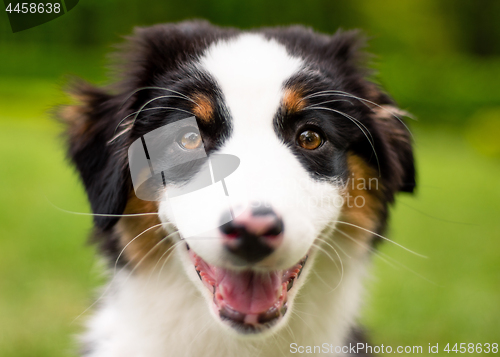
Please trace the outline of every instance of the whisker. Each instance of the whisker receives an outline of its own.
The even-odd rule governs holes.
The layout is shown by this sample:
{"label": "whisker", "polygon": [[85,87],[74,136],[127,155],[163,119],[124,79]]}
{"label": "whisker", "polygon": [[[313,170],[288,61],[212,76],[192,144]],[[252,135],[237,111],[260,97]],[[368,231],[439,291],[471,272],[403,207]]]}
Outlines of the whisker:
{"label": "whisker", "polygon": [[[192,341],[197,341],[198,336],[199,336],[206,332],[209,328],[213,326],[215,322],[215,320],[210,318],[211,319],[207,319],[206,322],[202,328],[198,328],[198,332],[197,333],[192,339]],[[193,325],[195,322],[196,321],[193,321]],[[190,355],[192,354],[188,354],[186,355]],[[198,327],[197,325],[196,327]]]}
{"label": "whisker", "polygon": [[[178,231],[174,231],[176,232],[171,233],[164,237],[158,242],[150,249],[148,251],[140,260],[134,267],[130,272],[125,279],[124,283],[126,283],[128,280],[138,268],[153,251],[161,244],[167,240],[173,235],[178,233]],[[178,246],[181,241],[177,242],[172,246]]]}
{"label": "whisker", "polygon": [[[161,267],[157,277],[157,285],[159,282],[159,280],[161,276],[163,270],[165,266],[168,261],[168,259],[174,254],[169,254],[165,259]],[[185,239],[181,239],[180,241],[175,244],[174,245],[175,248],[179,246],[184,240]],[[164,256],[163,254],[162,257]],[[160,259],[161,261],[161,258]]]}
{"label": "whisker", "polygon": [[[299,102],[306,99],[318,96],[323,96],[332,94],[333,95],[345,96],[348,97],[359,100],[369,108],[372,109],[366,104],[368,103],[377,107],[385,111],[393,116],[398,119],[399,122],[403,125],[413,138],[413,134],[408,127],[401,118],[386,108],[374,102],[364,98],[358,97],[350,93],[338,90],[326,90],[328,91],[323,91],[311,94],[301,99]],[[411,118],[410,116],[407,117]]]}
{"label": "whisker", "polygon": [[[134,118],[133,122],[134,124],[137,118],[140,113],[146,106],[154,101],[165,98],[167,98],[170,96],[158,96],[149,100],[144,104],[143,104],[139,110],[136,114]],[[188,111],[180,109],[181,108],[174,108],[173,106],[173,109],[176,109],[190,114],[194,116],[194,114]]]}
{"label": "whisker", "polygon": [[[104,298],[115,282],[116,281],[117,273],[116,275],[117,263],[119,259],[119,256],[115,262],[115,263],[113,276],[111,280],[106,286],[106,287],[99,297],[83,311],[77,316],[76,316],[70,324],[72,324],[101,300]],[[129,261],[122,267],[120,271],[122,271],[132,262],[130,261]],[[120,255],[123,253],[123,249],[120,254]],[[131,243],[130,241],[129,244]]]}
{"label": "whisker", "polygon": [[440,221],[448,223],[449,223],[472,226],[479,226],[479,224],[475,223],[471,223],[455,221],[437,217],[426,213],[426,212],[420,210],[412,206],[407,204],[404,202],[400,200],[399,202],[398,200],[398,205],[403,205],[417,212],[418,213],[430,218]]}
{"label": "whisker", "polygon": [[336,231],[340,233],[352,241],[364,248],[369,250],[372,254],[378,255],[383,261],[394,268],[397,268],[387,260],[382,257],[383,252],[378,252],[377,250],[373,248],[369,245],[361,242],[357,240],[343,231],[338,228],[335,228],[335,232]]}
{"label": "whisker", "polygon": [[355,243],[367,249],[371,252],[379,257],[383,261],[394,269],[399,270],[397,266],[396,266],[389,261],[391,261],[422,279],[437,286],[438,284],[422,275],[416,272],[400,262],[384,253],[375,249],[364,243],[357,240],[348,234],[337,227],[331,226],[336,222],[332,222],[327,226],[335,228],[333,229],[340,233]]}
{"label": "whisker", "polygon": [[143,90],[162,90],[171,92],[179,95],[181,97],[177,97],[190,101],[196,105],[198,106],[200,105],[186,95],[182,93],[168,88],[153,86],[149,86],[147,87],[142,87],[135,90],[130,94],[126,97],[122,103],[121,107],[135,94]]}
{"label": "whisker", "polygon": [[159,214],[155,212],[147,213],[127,214],[102,214],[90,213],[80,212],[68,211],[63,209],[59,209],[62,211],[66,213],[77,215],[88,216],[109,217],[133,217],[146,216],[157,215]]}
{"label": "whisker", "polygon": [[[171,247],[167,249],[157,261],[150,274],[148,278],[148,283],[145,285],[148,285],[151,277],[156,269],[159,263],[165,256],[167,254],[172,250],[178,245],[184,241],[182,240],[180,240],[172,245]],[[178,233],[180,232],[176,231],[172,233]]]}
{"label": "whisker", "polygon": [[[324,238],[329,238],[328,233],[326,233],[318,236],[316,239],[319,240],[325,244],[329,246],[333,249],[336,249]],[[342,249],[340,245],[333,240],[330,241],[346,256],[351,259],[351,257]]]}
{"label": "whisker", "polygon": [[117,134],[115,134],[119,126],[122,125],[122,121],[120,121],[120,122],[116,128],[115,127],[114,135],[107,143],[107,145],[109,145],[115,141],[117,139],[123,135],[128,132],[132,129],[132,126],[128,126],[122,130],[122,131]]}
{"label": "whisker", "polygon": [[297,340],[293,331],[289,323],[288,325],[287,323],[286,327],[289,334],[292,339],[292,341],[297,341]]}
{"label": "whisker", "polygon": [[[278,347],[279,351],[282,356],[287,357],[287,356],[283,350],[282,347],[284,344],[285,346],[289,343],[288,342],[285,337],[279,334],[275,334],[271,336],[273,336],[276,344],[276,347]],[[278,339],[285,343],[279,343]]]}
{"label": "whisker", "polygon": [[[304,310],[296,309],[295,310],[305,315],[307,315],[317,318],[319,317],[319,315],[308,312],[302,311]],[[306,304],[297,302],[293,303],[298,306],[304,305],[308,305]]]}
{"label": "whisker", "polygon": [[301,310],[293,309],[296,311],[291,311],[294,316],[296,316],[301,319],[304,324],[310,329],[308,330],[314,331],[316,330],[312,328],[297,312]]}
{"label": "whisker", "polygon": [[161,223],[157,224],[150,227],[146,229],[140,233],[127,243],[121,251],[115,261],[114,268],[114,273],[116,276],[117,266],[118,262],[124,252],[133,242],[144,234],[153,229],[168,224],[174,224],[170,222],[164,222],[166,223]]}
{"label": "whisker", "polygon": [[325,91],[321,91],[313,93],[312,93],[304,97],[303,97],[298,101],[299,103],[305,100],[319,96],[325,96],[330,94],[333,92],[335,92],[335,90],[323,90]]}
{"label": "whisker", "polygon": [[[112,286],[115,281],[117,276],[116,271],[116,263],[115,265],[115,269],[113,277],[104,290],[104,292],[89,306],[72,321],[71,324],[72,324],[95,305],[105,296]],[[131,262],[132,261],[128,261],[120,270],[121,271],[128,267]],[[170,237],[168,236],[163,239]],[[173,245],[175,246],[177,243]]]}
{"label": "whisker", "polygon": [[[119,258],[117,258],[114,268],[114,272],[113,276],[111,280],[106,286],[106,287],[99,297],[83,311],[77,316],[76,316],[70,324],[71,325],[89,310],[101,300],[108,292],[109,291],[116,280],[117,274],[116,275],[117,263]],[[127,267],[130,263],[130,261],[124,265],[120,271],[121,271]]]}
{"label": "whisker", "polygon": [[326,107],[318,107],[317,105],[313,105],[305,108],[303,109],[324,109],[333,111],[346,117],[354,121],[364,128],[363,129],[367,131],[367,133],[370,137],[372,145],[375,142],[371,133],[368,129],[362,122],[348,114],[338,110]]}
{"label": "whisker", "polygon": [[362,230],[372,234],[378,237],[390,242],[403,249],[413,254],[422,258],[426,258],[427,259],[428,257],[415,252],[392,240],[375,232],[372,231],[365,228],[348,222],[340,221],[337,220],[336,223],[339,223],[348,225]]}
{"label": "whisker", "polygon": [[[341,276],[340,280],[336,286],[330,291],[330,293],[337,289],[340,285],[342,282],[344,274],[344,269],[342,261],[337,251],[334,248],[334,251],[339,259],[341,269],[339,269],[338,265],[335,260],[336,259],[333,259],[329,253],[320,246],[318,244],[312,243],[312,245],[321,251],[333,262],[337,269],[341,272]],[[314,270],[318,278],[325,283],[327,287],[331,287],[328,284],[327,285],[316,270]]]}
{"label": "whisker", "polygon": [[[382,252],[379,252],[379,256],[382,260],[382,256],[383,256],[390,260],[400,267],[401,267],[417,276],[418,277],[436,286],[440,286],[440,285],[411,269],[397,260]],[[395,266],[389,263],[389,265],[391,265],[397,270],[399,269]]]}
{"label": "whisker", "polygon": [[139,114],[144,111],[163,109],[168,109],[177,110],[188,114],[192,116],[196,115],[191,112],[180,108],[174,107],[162,106],[150,108],[144,108],[144,107],[152,102],[152,101],[171,96],[160,96],[162,97],[157,97],[152,99],[146,103],[137,111],[131,113],[126,116],[119,122],[115,128],[114,132],[114,136],[108,143],[112,142],[113,141],[118,137],[122,135],[126,132],[126,130],[122,131],[119,135],[116,135],[116,132],[121,125],[123,124],[126,119],[130,117],[136,115],[131,123],[134,124]]}
{"label": "whisker", "polygon": [[304,108],[303,110],[306,109],[316,106],[325,104],[329,103],[338,102],[346,102],[352,105],[354,104],[350,101],[346,99],[334,99],[336,100],[331,100],[325,101],[318,103],[313,104]]}
{"label": "whisker", "polygon": [[318,108],[319,109],[323,109],[327,108],[333,110],[338,113],[342,115],[346,116],[355,121],[363,127],[371,138],[372,143],[374,143],[374,141],[373,137],[371,133],[368,129],[362,122],[348,114],[331,108],[325,107],[318,107],[322,104],[324,104],[334,102],[344,101],[348,102],[352,105],[354,104],[348,100],[328,100],[330,101],[326,101],[308,106],[303,109],[303,110],[310,109],[314,109]]}
{"label": "whisker", "polygon": [[401,263],[397,260],[382,252],[376,250],[376,249],[369,247],[369,245],[359,242],[352,237],[346,233],[337,228],[336,230],[344,235],[353,241],[364,246],[369,249],[372,253],[376,255],[386,263],[393,268],[397,270],[400,270],[395,265],[388,261],[390,260],[399,266],[409,271],[417,276],[422,279],[437,286],[438,286],[438,284],[416,272],[405,265]]}
{"label": "whisker", "polygon": [[47,201],[55,208],[63,212],[70,214],[86,216],[110,217],[133,217],[154,215],[158,215],[158,213],[156,212],[141,213],[131,214],[103,214],[93,213],[79,212],[67,210],[60,207],[59,207],[53,203],[46,197]]}
{"label": "whisker", "polygon": [[[116,273],[118,261],[125,250],[131,243],[149,230],[159,226],[163,224],[158,224],[154,226],[149,228],[142,232],[129,242],[122,250],[116,259],[114,268],[113,273],[113,277],[99,297],[91,304],[76,317],[75,317],[71,323],[72,324],[88,311],[103,298],[105,297],[108,292],[111,288],[111,287],[116,280],[117,275]],[[127,267],[130,263],[130,261],[122,267],[121,271]]]}

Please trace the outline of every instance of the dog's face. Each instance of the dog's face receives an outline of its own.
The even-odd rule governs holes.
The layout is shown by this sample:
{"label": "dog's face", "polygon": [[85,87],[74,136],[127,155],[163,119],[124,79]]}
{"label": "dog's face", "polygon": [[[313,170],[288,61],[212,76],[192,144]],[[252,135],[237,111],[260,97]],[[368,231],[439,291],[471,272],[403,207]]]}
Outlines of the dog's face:
{"label": "dog's face", "polygon": [[[338,33],[330,38],[302,28],[267,29],[243,34],[231,29],[220,29],[204,23],[184,23],[177,25],[164,25],[138,31],[124,57],[123,80],[113,95],[81,84],[77,92],[82,105],[68,108],[63,115],[70,123],[70,154],[80,171],[95,213],[112,214],[156,212],[169,237],[168,242],[149,232],[138,258],[124,250],[123,258],[135,263],[162,245],[176,243],[174,251],[183,263],[188,277],[198,286],[216,320],[240,333],[272,332],[285,324],[295,297],[303,284],[319,249],[330,238],[338,222],[363,229],[357,236],[366,246],[357,253],[363,257],[372,237],[367,231],[379,233],[385,226],[387,205],[397,191],[411,191],[414,186],[413,158],[408,133],[391,101],[377,86],[366,79],[367,72],[360,64],[357,36],[353,33]],[[164,140],[157,140],[154,149],[163,164],[173,157],[179,162],[194,162],[193,158],[206,157],[195,164],[150,173],[161,178],[162,186],[154,188],[157,203],[141,202],[127,155],[131,146],[159,128],[172,128]],[[149,217],[141,221],[99,216],[94,220],[105,249],[115,255],[130,243],[133,248],[135,236],[158,223]],[[174,193],[201,180],[203,175],[211,175],[212,184],[180,195]],[[217,178],[218,161],[224,174]],[[355,180],[365,180],[363,190]],[[366,186],[375,179],[377,187]]]}

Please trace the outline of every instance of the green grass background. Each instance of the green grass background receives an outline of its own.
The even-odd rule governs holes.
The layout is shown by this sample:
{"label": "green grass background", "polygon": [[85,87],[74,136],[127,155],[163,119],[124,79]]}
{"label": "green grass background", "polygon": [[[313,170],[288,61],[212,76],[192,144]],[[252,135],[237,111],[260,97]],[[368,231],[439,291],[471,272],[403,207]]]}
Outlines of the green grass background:
{"label": "green grass background", "polygon": [[[193,0],[175,6],[154,0],[154,12],[129,4],[115,17],[117,1],[98,2],[90,0],[80,4],[69,14],[53,22],[19,34],[8,33],[5,21],[0,23],[0,357],[41,357],[76,356],[74,338],[86,317],[75,319],[94,301],[96,288],[104,281],[100,264],[93,247],[87,245],[86,238],[91,228],[91,217],[66,213],[57,208],[79,212],[89,212],[89,207],[77,176],[65,160],[59,124],[50,119],[49,110],[66,100],[60,89],[67,74],[75,74],[98,83],[105,82],[105,54],[121,34],[129,33],[132,25],[179,20],[186,17],[201,16],[223,24],[250,26],[302,22],[330,32],[339,25],[364,28],[373,37],[372,50],[378,54],[374,65],[380,72],[379,80],[403,107],[414,113],[418,120],[409,123],[414,135],[418,174],[418,188],[415,195],[401,194],[393,211],[388,237],[428,258],[420,258],[388,242],[381,243],[368,284],[362,321],[368,330],[373,344],[423,346],[439,343],[441,352],[446,343],[500,343],[500,89],[500,53],[497,42],[492,41],[489,54],[466,47],[464,33],[470,33],[471,25],[456,14],[459,2],[440,1],[369,1],[339,3],[339,11],[326,13],[323,0],[315,0],[304,10],[293,0],[282,12],[264,11],[265,6],[259,2],[243,4],[241,10],[221,1],[213,1],[200,10]],[[493,35],[500,25],[498,21],[485,33]],[[474,14],[460,2],[464,14]],[[499,2],[484,1],[491,7]],[[462,25],[470,31],[461,33]]]}

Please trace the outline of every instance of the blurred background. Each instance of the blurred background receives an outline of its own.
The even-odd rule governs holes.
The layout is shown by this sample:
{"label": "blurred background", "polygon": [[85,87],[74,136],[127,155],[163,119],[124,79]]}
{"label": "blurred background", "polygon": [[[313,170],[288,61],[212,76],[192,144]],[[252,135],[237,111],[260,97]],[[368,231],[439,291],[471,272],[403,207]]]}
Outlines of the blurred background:
{"label": "blurred background", "polygon": [[101,267],[86,239],[91,227],[91,217],[60,211],[89,212],[89,207],[77,177],[65,160],[59,125],[50,118],[50,109],[67,101],[60,89],[70,75],[77,75],[97,84],[107,84],[106,56],[134,27],[203,17],[216,24],[246,28],[277,25],[304,24],[322,32],[333,33],[340,27],[347,29],[360,28],[370,38],[368,50],[375,54],[372,65],[379,73],[376,78],[404,109],[414,114],[416,120],[409,123],[415,138],[419,185],[415,196],[401,195],[394,209],[388,237],[429,258],[419,258],[387,242],[381,245],[368,286],[361,322],[365,325],[374,345],[428,346],[439,343],[441,352],[446,343],[500,343],[500,1],[412,0],[301,1],[229,0],[138,1],[86,0],[79,3],[72,11],[53,21],[19,33],[12,34],[5,11],[0,17],[0,357],[74,356],[74,334],[80,330],[86,314],[76,319],[93,301],[97,287],[104,281]]}

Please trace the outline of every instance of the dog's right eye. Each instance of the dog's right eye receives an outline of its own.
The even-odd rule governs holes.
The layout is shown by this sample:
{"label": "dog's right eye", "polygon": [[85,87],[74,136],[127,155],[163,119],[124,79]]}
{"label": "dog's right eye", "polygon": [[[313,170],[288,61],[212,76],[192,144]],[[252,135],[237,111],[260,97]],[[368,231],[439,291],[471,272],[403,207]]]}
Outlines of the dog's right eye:
{"label": "dog's right eye", "polygon": [[201,135],[196,132],[190,131],[183,134],[182,134],[178,140],[179,145],[183,148],[187,150],[192,150],[196,149],[200,147],[202,143]]}
{"label": "dog's right eye", "polygon": [[307,150],[313,150],[319,147],[323,143],[323,139],[321,135],[318,133],[312,130],[306,130],[302,132],[301,132],[297,138],[297,144],[303,148]]}

